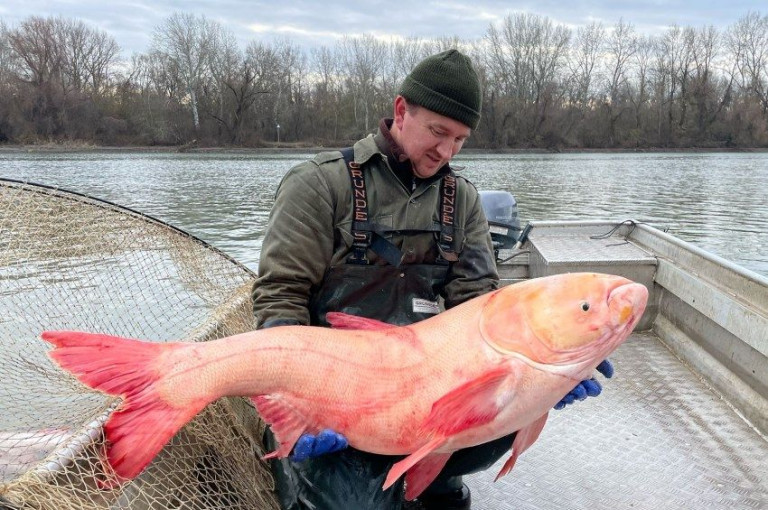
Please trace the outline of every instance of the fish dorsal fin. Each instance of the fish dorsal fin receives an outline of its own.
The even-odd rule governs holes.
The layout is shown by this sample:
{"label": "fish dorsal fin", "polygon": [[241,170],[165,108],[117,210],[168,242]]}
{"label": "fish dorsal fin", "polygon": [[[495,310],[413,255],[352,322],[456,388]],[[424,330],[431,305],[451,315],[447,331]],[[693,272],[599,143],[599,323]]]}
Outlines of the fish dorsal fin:
{"label": "fish dorsal fin", "polygon": [[379,330],[393,328],[397,326],[377,320],[348,314],[340,312],[328,312],[326,315],[326,320],[334,329],[357,330]]}

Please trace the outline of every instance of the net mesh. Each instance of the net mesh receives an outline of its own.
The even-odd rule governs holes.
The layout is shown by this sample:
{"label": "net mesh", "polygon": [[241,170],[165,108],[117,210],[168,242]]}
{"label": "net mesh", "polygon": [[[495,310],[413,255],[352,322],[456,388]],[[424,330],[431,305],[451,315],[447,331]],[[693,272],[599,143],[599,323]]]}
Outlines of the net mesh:
{"label": "net mesh", "polygon": [[95,481],[104,477],[102,424],[119,401],[89,390],[50,362],[46,355],[48,346],[38,338],[43,330],[72,329],[163,341],[177,340],[204,341],[254,329],[250,295],[254,274],[208,245],[168,225],[128,209],[71,192],[0,179],[0,410],[0,508],[79,509],[205,509],[210,508],[279,509],[273,491],[273,479],[261,458],[263,425],[246,399],[221,399],[207,408],[174,437],[152,464],[136,480],[111,490],[100,489]]}

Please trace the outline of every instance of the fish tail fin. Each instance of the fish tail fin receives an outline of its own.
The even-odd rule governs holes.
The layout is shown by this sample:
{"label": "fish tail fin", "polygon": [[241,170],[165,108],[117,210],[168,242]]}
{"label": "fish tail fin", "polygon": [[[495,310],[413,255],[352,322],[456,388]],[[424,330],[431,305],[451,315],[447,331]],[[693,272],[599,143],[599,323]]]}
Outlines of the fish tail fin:
{"label": "fish tail fin", "polygon": [[[118,483],[129,480],[140,474],[169,440],[209,402],[200,400],[191,405],[177,406],[163,398],[158,389],[168,371],[157,358],[170,350],[181,348],[185,344],[166,344],[147,342],[106,335],[67,331],[48,331],[41,334],[43,339],[56,347],[48,353],[50,358],[86,385],[105,393],[123,398],[122,404],[110,417],[103,427],[107,441],[107,458]],[[101,485],[110,486],[115,484],[107,482]]]}

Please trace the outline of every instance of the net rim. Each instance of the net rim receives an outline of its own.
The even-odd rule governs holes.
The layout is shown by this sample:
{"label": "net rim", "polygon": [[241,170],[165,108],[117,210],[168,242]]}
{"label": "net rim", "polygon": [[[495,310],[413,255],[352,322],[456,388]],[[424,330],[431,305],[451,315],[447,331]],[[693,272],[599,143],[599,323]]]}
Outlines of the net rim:
{"label": "net rim", "polygon": [[119,213],[131,215],[150,223],[157,224],[191,240],[227,260],[244,271],[250,276],[255,278],[258,274],[225,252],[196,236],[165,221],[127,206],[122,205],[84,193],[57,186],[22,180],[0,177],[0,186],[22,189],[33,192],[43,193],[45,192],[63,198],[77,201],[99,207],[107,208]]}

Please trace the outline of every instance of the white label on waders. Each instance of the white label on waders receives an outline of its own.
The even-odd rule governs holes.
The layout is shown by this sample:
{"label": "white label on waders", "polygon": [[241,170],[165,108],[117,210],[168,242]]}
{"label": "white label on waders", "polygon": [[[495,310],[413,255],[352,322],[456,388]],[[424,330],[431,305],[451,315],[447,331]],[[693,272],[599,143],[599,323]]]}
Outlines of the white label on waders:
{"label": "white label on waders", "polygon": [[418,298],[413,298],[413,312],[417,313],[438,314],[439,312],[439,306],[437,302]]}

